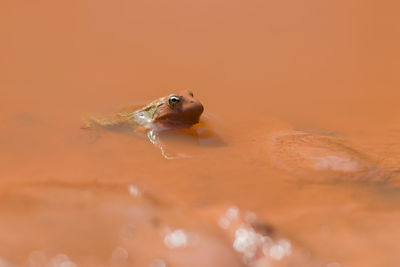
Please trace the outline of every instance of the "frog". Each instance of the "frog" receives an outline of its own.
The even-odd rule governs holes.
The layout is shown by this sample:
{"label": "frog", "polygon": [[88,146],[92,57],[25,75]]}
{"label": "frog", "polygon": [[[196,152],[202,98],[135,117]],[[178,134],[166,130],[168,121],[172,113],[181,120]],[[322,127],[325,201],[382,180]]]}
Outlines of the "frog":
{"label": "frog", "polygon": [[151,142],[156,146],[161,149],[162,155],[166,158],[172,158],[166,152],[159,138],[159,134],[164,131],[189,128],[198,123],[203,112],[204,108],[201,102],[194,98],[193,92],[189,90],[184,90],[177,93],[173,93],[155,100],[140,108],[133,106],[123,108],[118,111],[113,113],[109,116],[90,116],[85,119],[85,123],[82,129],[100,129],[115,130],[128,129],[135,132],[140,131],[144,131]]}

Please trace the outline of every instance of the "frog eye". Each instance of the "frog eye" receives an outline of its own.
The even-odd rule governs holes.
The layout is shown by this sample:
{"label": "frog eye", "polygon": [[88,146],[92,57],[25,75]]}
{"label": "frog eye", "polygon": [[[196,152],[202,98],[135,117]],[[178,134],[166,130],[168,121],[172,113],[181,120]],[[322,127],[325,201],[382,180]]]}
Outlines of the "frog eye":
{"label": "frog eye", "polygon": [[194,96],[194,95],[192,91],[188,90],[187,90],[190,96],[191,95],[193,98]]}
{"label": "frog eye", "polygon": [[171,107],[173,108],[176,104],[178,104],[180,100],[180,96],[175,94],[171,94],[168,98],[167,100],[167,104]]}

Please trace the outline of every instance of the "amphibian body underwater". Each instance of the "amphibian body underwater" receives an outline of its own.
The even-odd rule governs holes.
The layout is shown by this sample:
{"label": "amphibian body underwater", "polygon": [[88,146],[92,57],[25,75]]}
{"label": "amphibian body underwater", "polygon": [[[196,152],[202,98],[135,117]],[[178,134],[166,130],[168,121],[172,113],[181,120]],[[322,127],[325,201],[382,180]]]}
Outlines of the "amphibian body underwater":
{"label": "amphibian body underwater", "polygon": [[163,131],[188,128],[199,122],[200,117],[204,110],[203,106],[199,101],[195,99],[192,92],[186,90],[178,93],[169,95],[153,101],[144,107],[138,109],[134,107],[127,107],[108,116],[90,116],[85,121],[85,125],[81,128],[88,129],[96,129],[100,128],[112,130],[123,129],[131,129],[134,131],[145,130],[149,139],[153,144],[160,148],[164,157],[170,158],[165,152],[163,146],[159,140],[159,133]]}

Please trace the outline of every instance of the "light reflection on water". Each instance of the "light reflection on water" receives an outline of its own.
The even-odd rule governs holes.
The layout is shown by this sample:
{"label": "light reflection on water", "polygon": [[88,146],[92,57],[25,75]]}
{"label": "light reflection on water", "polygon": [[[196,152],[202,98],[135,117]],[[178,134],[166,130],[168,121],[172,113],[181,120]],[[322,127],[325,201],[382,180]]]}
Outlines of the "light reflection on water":
{"label": "light reflection on water", "polygon": [[188,238],[186,234],[183,230],[174,230],[174,231],[167,233],[164,238],[164,244],[170,249],[178,248],[182,247],[183,248],[187,246],[188,244]]}
{"label": "light reflection on water", "polygon": [[64,254],[58,254],[52,257],[48,258],[47,257],[45,252],[43,251],[34,251],[32,252],[31,252],[28,258],[26,266],[29,267],[77,267],[77,266],[74,262],[70,260],[68,256]]}
{"label": "light reflection on water", "polygon": [[[264,233],[256,231],[251,224],[255,225],[260,223],[256,215],[252,212],[247,212],[244,216],[240,214],[239,209],[234,206],[228,208],[224,214],[218,219],[218,225],[224,230],[229,231],[232,226],[234,234],[233,241],[233,248],[242,255],[243,262],[251,266],[253,266],[257,261],[259,266],[261,262],[270,262],[270,259],[278,261],[291,254],[291,248],[292,246],[290,241],[286,239],[277,239],[276,241],[272,238],[271,233]],[[268,227],[266,223],[264,227]]]}

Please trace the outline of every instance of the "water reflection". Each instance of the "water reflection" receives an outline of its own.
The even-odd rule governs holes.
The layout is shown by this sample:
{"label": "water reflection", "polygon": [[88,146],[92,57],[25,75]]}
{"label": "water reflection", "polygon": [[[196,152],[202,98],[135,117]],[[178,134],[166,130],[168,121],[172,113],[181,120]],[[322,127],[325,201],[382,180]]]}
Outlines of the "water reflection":
{"label": "water reflection", "polygon": [[188,238],[186,233],[184,232],[186,231],[180,230],[179,229],[177,230],[171,231],[165,235],[164,240],[164,244],[170,249],[179,248],[183,248],[187,246],[188,244]]}
{"label": "water reflection", "polygon": [[[241,216],[238,208],[234,206],[228,208],[224,214],[218,219],[218,225],[223,229],[229,232],[230,231],[234,233],[233,240],[233,248],[242,255],[243,262],[250,266],[257,264],[257,266],[264,266],[263,264],[270,266],[270,259],[279,261],[286,257],[291,255],[291,248],[292,246],[290,241],[286,239],[278,239],[274,241],[275,238],[271,235],[270,227],[266,224],[259,221],[256,215],[252,212],[246,212],[244,216]],[[266,225],[263,227],[259,227],[264,224]],[[266,231],[261,231],[265,229],[269,229]]]}
{"label": "water reflection", "polygon": [[[263,247],[263,251],[265,255],[268,255],[272,258],[276,260],[280,260],[284,258],[285,256],[289,256],[291,253],[291,245],[290,241],[284,239],[280,239],[276,244],[271,244],[270,240],[264,243]],[[267,248],[270,247],[269,249]]]}
{"label": "water reflection", "polygon": [[[36,185],[20,191],[20,198],[27,197],[35,200],[27,213],[23,205],[9,214],[9,219],[17,215],[19,220],[25,220],[31,216],[40,216],[40,221],[32,221],[26,226],[8,224],[7,228],[15,239],[24,237],[25,245],[31,251],[25,263],[29,267],[60,267],[97,266],[108,262],[113,266],[130,266],[134,264],[141,266],[189,266],[219,266],[218,263],[228,264],[222,266],[254,266],[267,258],[273,260],[281,260],[291,254],[291,245],[290,241],[272,236],[257,218],[254,212],[241,212],[237,206],[227,207],[208,223],[208,217],[213,216],[208,212],[203,214],[179,204],[168,205],[153,201],[143,190],[131,183],[117,186],[112,189],[108,187],[85,185],[70,185],[68,189],[63,186],[59,187],[56,199],[53,193],[54,187]],[[11,242],[6,241],[12,251],[23,252]],[[68,255],[55,253],[54,251],[68,251]],[[40,246],[35,243],[37,239],[42,240]],[[86,196],[90,187],[91,197]],[[243,260],[237,260],[238,254]],[[43,209],[44,202],[48,208]],[[62,199],[61,203],[57,198]],[[274,266],[271,262],[269,266]]]}
{"label": "water reflection", "polygon": [[134,197],[140,197],[142,194],[140,190],[135,186],[133,185],[129,185],[128,190],[130,195]]}
{"label": "water reflection", "polygon": [[30,253],[30,254],[27,261],[27,267],[77,267],[77,266],[74,262],[70,260],[68,256],[64,254],[58,254],[50,258],[47,258],[46,252],[42,251],[34,251]]}
{"label": "water reflection", "polygon": [[230,226],[233,220],[236,220],[239,214],[239,211],[237,207],[231,207],[227,209],[224,215],[220,217],[218,221],[218,225],[223,229],[228,229]]}

